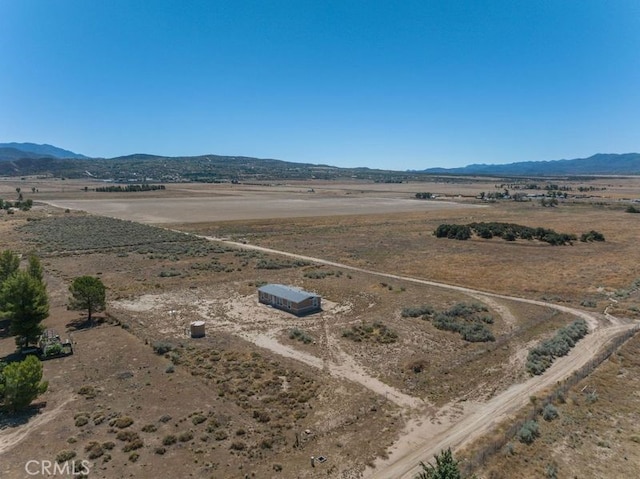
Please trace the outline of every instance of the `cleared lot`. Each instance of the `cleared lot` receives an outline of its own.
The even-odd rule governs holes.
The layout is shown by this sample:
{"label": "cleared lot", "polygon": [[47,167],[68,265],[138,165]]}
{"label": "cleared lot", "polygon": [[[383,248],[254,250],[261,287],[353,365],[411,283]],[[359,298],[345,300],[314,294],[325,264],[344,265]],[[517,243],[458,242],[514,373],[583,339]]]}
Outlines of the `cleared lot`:
{"label": "cleared lot", "polygon": [[148,223],[177,223],[300,217],[336,215],[351,215],[422,211],[460,208],[469,206],[447,201],[423,201],[408,199],[365,196],[353,197],[333,197],[290,194],[286,196],[258,195],[250,197],[172,198],[153,198],[101,199],[79,200],[47,200],[49,204],[66,209],[87,211],[89,213]]}

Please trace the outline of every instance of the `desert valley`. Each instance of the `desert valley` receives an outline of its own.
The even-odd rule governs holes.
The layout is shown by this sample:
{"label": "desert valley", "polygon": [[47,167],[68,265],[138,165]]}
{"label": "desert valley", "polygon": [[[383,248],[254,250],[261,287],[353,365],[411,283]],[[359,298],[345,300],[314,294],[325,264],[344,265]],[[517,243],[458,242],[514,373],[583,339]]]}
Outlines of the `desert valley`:
{"label": "desert valley", "polygon": [[[635,177],[561,178],[553,196],[547,195],[549,179],[510,180],[488,177],[449,177],[391,183],[347,179],[214,184],[168,183],[163,190],[136,192],[99,192],[97,181],[32,177],[1,179],[0,197],[11,199],[19,188],[34,203],[30,210],[0,211],[0,249],[41,258],[51,310],[43,325],[72,340],[74,355],[42,362],[49,388],[20,419],[4,417],[0,427],[0,470],[2,477],[23,477],[29,460],[84,463],[88,477],[335,478],[413,478],[438,453],[450,447],[464,473],[488,478],[533,477],[632,477],[640,464],[636,384],[640,379],[636,331],[640,310],[637,238],[640,232],[633,200],[640,197],[640,181]],[[271,283],[292,286],[322,297],[322,310],[302,316],[258,302],[258,288]],[[69,310],[69,287],[74,278],[85,275],[100,278],[107,290],[106,310],[87,322],[86,312]],[[587,330],[540,372],[531,350],[576,327]],[[0,357],[16,355],[7,320],[1,324]],[[443,226],[472,232],[468,239],[442,234]],[[193,338],[189,326],[203,321],[205,337]]]}

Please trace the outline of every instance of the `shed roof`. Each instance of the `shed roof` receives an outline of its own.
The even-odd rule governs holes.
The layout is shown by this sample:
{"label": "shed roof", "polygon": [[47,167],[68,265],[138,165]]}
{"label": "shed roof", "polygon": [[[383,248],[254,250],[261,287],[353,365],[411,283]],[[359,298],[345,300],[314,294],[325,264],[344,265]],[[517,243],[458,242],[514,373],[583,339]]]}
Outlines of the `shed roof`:
{"label": "shed roof", "polygon": [[294,287],[278,284],[267,284],[257,289],[261,292],[274,295],[282,298],[286,300],[298,303],[309,298],[318,297],[317,294],[308,292]]}

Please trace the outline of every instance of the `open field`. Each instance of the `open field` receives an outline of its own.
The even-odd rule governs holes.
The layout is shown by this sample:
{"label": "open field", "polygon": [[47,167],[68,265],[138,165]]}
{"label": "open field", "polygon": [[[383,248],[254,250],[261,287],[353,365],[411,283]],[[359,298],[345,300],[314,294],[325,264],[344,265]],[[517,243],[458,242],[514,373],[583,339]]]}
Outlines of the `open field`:
{"label": "open field", "polygon": [[459,204],[449,201],[428,202],[415,200],[416,186],[399,188],[393,188],[388,185],[367,185],[367,189],[358,189],[356,185],[346,185],[342,188],[327,187],[323,184],[317,185],[298,185],[250,186],[225,184],[209,186],[205,185],[170,185],[161,197],[154,195],[139,195],[87,192],[82,199],[80,183],[75,181],[77,190],[73,192],[66,183],[60,192],[49,184],[43,186],[35,197],[63,209],[82,210],[95,214],[157,224],[169,223],[327,216],[344,215],[365,215],[375,213],[390,213],[459,208]]}
{"label": "open field", "polygon": [[[161,477],[165,473],[203,477],[379,477],[409,477],[416,464],[441,447],[462,445],[491,431],[498,419],[508,419],[527,403],[529,393],[556,383],[593,354],[613,335],[632,326],[640,305],[636,287],[640,215],[627,214],[620,200],[640,191],[633,179],[605,179],[607,198],[566,200],[554,208],[542,208],[537,201],[483,203],[473,197],[497,186],[492,180],[430,184],[307,183],[271,186],[171,184],[165,192],[108,194],[81,190],[85,183],[41,181],[33,198],[61,208],[39,204],[30,212],[0,213],[0,248],[39,252],[45,267],[53,308],[47,325],[72,331],[78,354],[45,364],[45,374],[52,384],[42,413],[30,421],[31,431],[19,437],[12,426],[0,430],[2,477],[20,477],[24,463],[36,450],[52,459],[63,449],[74,450],[79,460],[91,454],[91,443],[116,445],[93,459],[92,477]],[[474,221],[502,221],[578,234],[594,229],[603,233],[607,241],[554,247],[537,241],[474,238],[463,242],[431,235],[440,223],[468,223]],[[543,375],[531,379],[525,369],[527,350],[579,316],[586,318],[594,331]],[[256,285],[266,282],[293,284],[323,295],[323,312],[299,319],[257,303]],[[83,325],[80,314],[66,311],[66,289],[74,277],[97,274],[108,287],[109,313],[97,325]],[[436,315],[453,311],[492,334],[493,341],[468,342],[460,334],[435,327]],[[192,320],[205,320],[208,334],[205,340],[191,340],[184,332]],[[170,227],[173,231],[70,211],[63,208],[86,210],[114,217]],[[137,434],[141,445],[108,422],[131,417],[133,424],[122,429]],[[449,196],[445,200],[421,201],[412,197],[423,190]],[[12,352],[13,340],[0,334],[0,356]],[[311,469],[308,456],[326,455],[328,461]],[[428,315],[403,316],[407,308],[426,308]],[[15,191],[15,184],[0,182],[1,197]],[[175,230],[228,239],[211,241]],[[291,334],[294,329],[311,340],[304,343]],[[169,345],[166,353],[154,354],[160,344]],[[89,421],[81,427],[75,421],[84,414]],[[162,445],[168,435],[175,435],[175,443]]]}
{"label": "open field", "polygon": [[531,444],[524,444],[515,437],[479,471],[481,476],[495,479],[516,477],[527,478],[549,477],[555,470],[556,477],[632,478],[636,476],[640,466],[638,419],[639,404],[638,383],[640,379],[640,337],[636,336],[608,359],[592,374],[574,386],[554,404],[557,415],[549,415],[547,419],[539,417],[540,436]]}

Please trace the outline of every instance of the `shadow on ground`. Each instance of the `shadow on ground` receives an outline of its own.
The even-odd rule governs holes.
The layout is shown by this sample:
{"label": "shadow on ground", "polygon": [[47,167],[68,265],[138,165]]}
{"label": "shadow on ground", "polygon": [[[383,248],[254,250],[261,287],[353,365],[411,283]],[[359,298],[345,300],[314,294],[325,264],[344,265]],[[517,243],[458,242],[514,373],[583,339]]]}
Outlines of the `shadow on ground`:
{"label": "shadow on ground", "polygon": [[79,331],[88,329],[99,326],[105,323],[105,317],[98,317],[94,316],[90,320],[86,317],[79,318],[70,322],[66,324],[66,328],[70,331]]}
{"label": "shadow on ground", "polygon": [[29,408],[22,412],[14,414],[10,414],[4,411],[0,410],[0,431],[21,426],[28,423],[32,418],[39,414],[41,410],[45,408],[47,404],[45,400],[41,402],[35,403],[29,406]]}

